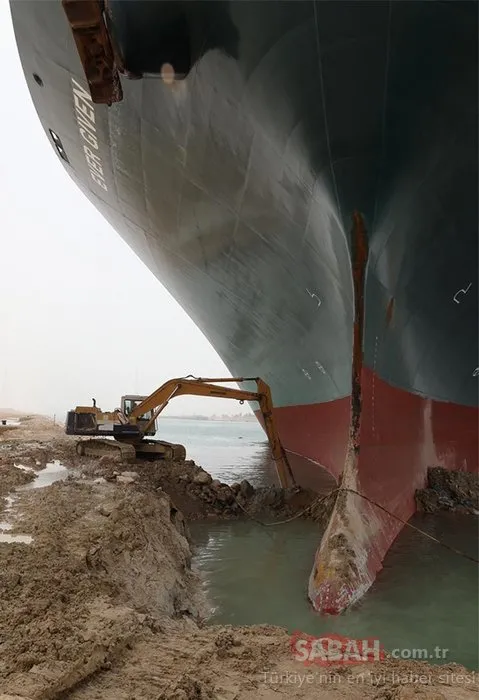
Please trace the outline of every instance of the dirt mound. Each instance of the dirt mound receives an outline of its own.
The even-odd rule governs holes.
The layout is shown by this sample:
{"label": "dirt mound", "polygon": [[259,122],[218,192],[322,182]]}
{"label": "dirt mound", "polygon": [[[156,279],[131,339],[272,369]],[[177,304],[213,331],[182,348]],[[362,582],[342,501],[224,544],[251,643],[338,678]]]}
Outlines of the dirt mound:
{"label": "dirt mound", "polygon": [[88,683],[73,690],[68,696],[73,700],[128,700],[135,697],[145,700],[265,700],[296,698],[309,700],[337,698],[383,700],[470,700],[477,694],[477,684],[474,674],[459,666],[433,667],[421,662],[394,661],[390,660],[353,666],[305,666],[292,658],[290,647],[290,637],[284,629],[269,626],[235,627],[225,626],[188,631],[172,629],[165,634],[152,634],[112,662],[111,666],[91,678]]}
{"label": "dirt mound", "polygon": [[0,593],[2,604],[0,611],[0,688],[11,694],[22,694],[32,698],[51,697],[93,672],[154,622],[148,617],[175,619],[185,616],[195,619],[205,613],[205,604],[196,578],[190,569],[190,549],[183,533],[177,529],[167,494],[152,495],[117,485],[87,484],[74,481],[56,484],[44,489],[22,493],[18,503],[18,512],[25,513],[12,532],[20,531],[33,537],[33,545],[0,543]]}
{"label": "dirt mound", "polygon": [[[284,489],[272,486],[255,488],[247,481],[230,485],[214,479],[202,468],[190,460],[185,462],[163,461],[137,461],[134,466],[122,464],[115,458],[105,457],[98,461],[92,460],[81,465],[82,472],[91,478],[100,478],[111,482],[131,478],[151,492],[161,489],[169,495],[178,511],[181,511],[188,520],[211,518],[225,519],[250,517],[270,521],[288,518],[301,514],[318,519],[324,515],[323,507],[308,508],[317,500],[317,493],[299,487]],[[134,473],[134,477],[127,476]]]}
{"label": "dirt mound", "polygon": [[426,488],[416,491],[416,501],[418,510],[428,513],[434,513],[440,511],[450,511],[466,513],[479,514],[479,479],[477,474],[459,471],[450,471],[440,467],[429,467],[427,474],[427,484]]}
{"label": "dirt mound", "polygon": [[[46,439],[50,440],[55,437],[59,437],[64,435],[64,426],[62,422],[55,421],[50,417],[33,414],[31,415],[22,415],[10,416],[18,420],[19,425],[14,434],[10,434],[7,439],[24,439],[29,437],[38,440]],[[0,438],[3,436],[0,432]]]}
{"label": "dirt mound", "polygon": [[12,460],[4,460],[0,455],[0,516],[4,506],[3,498],[18,487],[26,484],[33,480],[35,473],[22,470],[15,466]]}

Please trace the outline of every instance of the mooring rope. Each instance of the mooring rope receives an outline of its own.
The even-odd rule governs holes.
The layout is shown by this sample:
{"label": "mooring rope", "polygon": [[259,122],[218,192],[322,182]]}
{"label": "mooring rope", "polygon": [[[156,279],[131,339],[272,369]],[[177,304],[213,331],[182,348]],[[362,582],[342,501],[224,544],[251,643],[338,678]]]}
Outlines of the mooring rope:
{"label": "mooring rope", "polygon": [[459,556],[461,556],[479,565],[478,559],[456,548],[437,538],[418,527],[404,520],[381,505],[363,494],[353,489],[343,487],[339,487],[324,496],[317,498],[308,506],[304,510],[285,520],[268,523],[263,522],[253,516],[235,499],[236,502],[248,517],[264,527],[270,527],[285,524],[295,520],[301,517],[321,503],[342,491],[349,492],[361,497],[376,507],[380,509],[406,526],[412,529]]}

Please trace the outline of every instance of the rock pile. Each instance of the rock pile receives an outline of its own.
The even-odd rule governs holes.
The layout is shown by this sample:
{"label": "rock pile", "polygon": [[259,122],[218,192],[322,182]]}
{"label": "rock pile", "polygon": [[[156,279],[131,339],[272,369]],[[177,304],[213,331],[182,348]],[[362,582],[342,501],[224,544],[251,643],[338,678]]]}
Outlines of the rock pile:
{"label": "rock pile", "polygon": [[427,484],[426,488],[416,491],[416,502],[419,511],[430,513],[441,511],[449,511],[467,513],[479,515],[479,484],[478,475],[468,472],[450,471],[440,467],[429,467],[427,475]]}
{"label": "rock pile", "polygon": [[[307,508],[318,498],[315,492],[295,487],[286,490],[276,486],[256,487],[246,480],[229,485],[216,479],[190,459],[184,462],[164,461],[138,461],[135,465],[135,471],[127,471],[127,465],[119,463],[117,458],[104,457],[97,461],[92,461],[82,467],[83,473],[94,478],[126,485],[136,484],[150,491],[162,490],[168,494],[177,508],[189,519],[254,517],[258,519],[275,520],[291,517],[305,511],[304,516],[311,516]],[[315,520],[320,511],[315,510]]]}

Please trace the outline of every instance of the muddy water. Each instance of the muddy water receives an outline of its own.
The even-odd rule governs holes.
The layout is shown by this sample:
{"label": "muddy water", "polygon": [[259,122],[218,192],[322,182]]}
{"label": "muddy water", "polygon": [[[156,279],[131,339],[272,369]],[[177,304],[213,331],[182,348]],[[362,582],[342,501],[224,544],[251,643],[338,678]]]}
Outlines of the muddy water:
{"label": "muddy water", "polygon": [[[216,623],[237,624],[271,623],[314,634],[336,633],[355,638],[378,637],[388,650],[399,649],[404,656],[422,653],[425,649],[431,663],[459,662],[470,668],[478,668],[478,567],[472,562],[459,557],[409,529],[404,529],[386,558],[383,569],[373,587],[358,606],[338,618],[322,617],[312,611],[307,599],[306,587],[315,551],[321,536],[318,526],[308,522],[296,521],[284,526],[266,529],[252,522],[192,524],[190,528],[196,543],[195,563],[203,573],[205,587],[214,610],[210,621]],[[163,419],[162,437],[185,444],[190,457],[210,471],[214,477],[229,483],[246,478],[256,485],[275,482],[275,476],[262,430],[254,423],[191,421]],[[428,532],[477,557],[478,520],[472,517],[445,514],[441,516],[416,515],[413,522]]]}
{"label": "muddy water", "polygon": [[[25,491],[37,488],[43,488],[67,477],[68,473],[68,469],[57,460],[46,464],[45,468],[37,472],[35,479],[31,482],[17,489],[17,491]],[[16,465],[21,469],[21,465]]]}
{"label": "muddy water", "polygon": [[[478,576],[477,565],[444,549],[409,529],[404,530],[390,551],[375,584],[360,604],[340,617],[323,617],[313,612],[307,600],[306,587],[315,550],[321,534],[317,526],[306,521],[297,521],[286,525],[266,529],[254,523],[193,524],[191,528],[196,545],[195,564],[202,572],[205,586],[213,611],[211,622],[236,625],[266,623],[284,626],[291,632],[299,630],[314,634],[336,633],[354,638],[379,638],[387,650],[399,649],[402,657],[424,653],[411,651],[426,649],[431,663],[459,662],[474,670],[478,665]],[[477,522],[471,516],[446,515],[442,516],[414,516],[414,524],[472,555],[477,551]]]}
{"label": "muddy water", "polygon": [[21,521],[21,516],[17,511],[17,501],[22,491],[26,491],[51,485],[56,481],[66,478],[68,471],[57,459],[51,463],[47,463],[44,469],[37,472],[33,469],[20,464],[15,465],[18,469],[36,474],[35,478],[31,482],[19,487],[14,491],[5,497],[5,502],[0,523],[0,543],[16,543],[31,544],[33,539],[30,535],[18,534],[9,534],[15,525],[17,529]]}

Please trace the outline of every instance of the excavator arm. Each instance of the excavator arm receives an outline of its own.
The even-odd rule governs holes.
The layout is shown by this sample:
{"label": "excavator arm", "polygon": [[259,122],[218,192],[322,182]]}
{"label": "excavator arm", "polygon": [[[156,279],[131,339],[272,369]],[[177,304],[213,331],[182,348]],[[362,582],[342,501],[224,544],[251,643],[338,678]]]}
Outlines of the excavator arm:
{"label": "excavator arm", "polygon": [[[172,398],[183,395],[207,396],[233,399],[241,401],[253,401],[258,402],[266,432],[271,448],[281,486],[285,488],[294,484],[294,477],[285,451],[281,443],[273,415],[273,407],[270,389],[268,385],[258,377],[243,378],[239,377],[214,379],[200,378],[181,378],[169,380],[136,406],[128,417],[132,423],[145,414],[152,411],[152,418],[144,428],[145,432],[164,409]],[[238,389],[217,385],[223,383],[241,383],[246,381],[255,381],[257,386],[257,392]]]}

